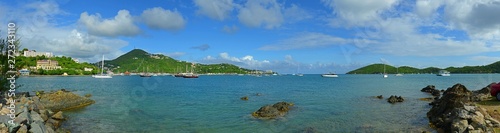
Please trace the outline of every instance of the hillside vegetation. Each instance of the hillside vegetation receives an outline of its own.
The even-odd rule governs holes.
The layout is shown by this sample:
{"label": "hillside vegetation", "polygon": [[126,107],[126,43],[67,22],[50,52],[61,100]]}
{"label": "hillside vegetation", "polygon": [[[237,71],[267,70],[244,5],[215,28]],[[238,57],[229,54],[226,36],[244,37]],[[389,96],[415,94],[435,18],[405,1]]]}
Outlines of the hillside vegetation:
{"label": "hillside vegetation", "polygon": [[[453,73],[500,73],[500,61],[488,65],[482,66],[474,66],[454,67],[450,67],[443,69]],[[403,66],[398,69],[394,66],[386,65],[386,73],[391,74],[396,74],[398,70],[400,74],[401,73],[438,73],[439,70],[443,70],[441,68],[431,67],[420,69],[412,67],[407,66]],[[378,74],[383,73],[383,70],[384,64],[372,64],[349,72],[346,74]]]}
{"label": "hillside vegetation", "polygon": [[[151,54],[143,50],[139,49],[135,49],[113,60],[105,61],[105,66],[111,69],[115,73],[129,72],[134,73],[148,72],[157,73],[180,73],[188,71],[191,71],[193,65],[194,67],[193,69],[195,73],[205,74],[203,73],[232,73],[245,74],[251,71],[231,64],[193,64],[189,62],[176,60],[170,57],[160,54]],[[98,61],[95,65],[100,65]]]}

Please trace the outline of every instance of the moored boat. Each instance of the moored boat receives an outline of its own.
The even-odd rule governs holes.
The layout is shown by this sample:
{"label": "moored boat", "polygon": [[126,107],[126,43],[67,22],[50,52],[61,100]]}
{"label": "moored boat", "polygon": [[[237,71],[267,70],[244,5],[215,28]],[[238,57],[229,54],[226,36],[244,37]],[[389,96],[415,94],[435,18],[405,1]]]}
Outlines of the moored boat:
{"label": "moored boat", "polygon": [[451,76],[450,72],[445,70],[440,70],[438,74],[436,75],[439,76]]}
{"label": "moored boat", "polygon": [[338,77],[338,75],[333,73],[328,73],[330,74],[323,74],[320,76],[330,78],[334,78]]}

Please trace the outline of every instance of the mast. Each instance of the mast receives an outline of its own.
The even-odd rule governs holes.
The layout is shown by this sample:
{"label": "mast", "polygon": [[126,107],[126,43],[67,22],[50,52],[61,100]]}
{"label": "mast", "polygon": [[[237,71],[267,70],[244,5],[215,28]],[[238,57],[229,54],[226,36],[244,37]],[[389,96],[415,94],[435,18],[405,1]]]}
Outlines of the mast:
{"label": "mast", "polygon": [[104,67],[104,54],[102,57],[102,64],[101,69],[102,67],[101,74],[102,75],[103,75]]}

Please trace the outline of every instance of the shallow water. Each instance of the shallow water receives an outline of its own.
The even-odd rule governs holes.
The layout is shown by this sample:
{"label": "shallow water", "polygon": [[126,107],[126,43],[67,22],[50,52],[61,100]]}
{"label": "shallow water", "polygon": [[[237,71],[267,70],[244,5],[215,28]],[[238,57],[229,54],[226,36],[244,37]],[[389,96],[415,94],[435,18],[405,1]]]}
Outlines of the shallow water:
{"label": "shallow water", "polygon": [[[310,128],[320,132],[413,132],[430,131],[426,114],[430,107],[426,102],[417,99],[431,96],[419,90],[428,85],[435,85],[437,89],[445,89],[457,83],[462,83],[470,90],[480,89],[492,82],[500,81],[500,74],[455,74],[449,77],[440,77],[433,75],[406,75],[399,77],[392,75],[385,79],[380,75],[342,75],[338,78],[323,78],[319,75],[305,75],[301,77],[288,75],[284,76],[257,77],[249,76],[201,76],[197,79],[190,79],[176,78],[169,76],[161,76],[149,78],[141,78],[137,76],[115,76],[111,79],[95,79],[91,77],[20,77],[17,82],[24,85],[17,91],[54,90],[65,88],[82,95],[90,93],[96,103],[85,108],[65,112],[71,118],[62,125],[74,132],[299,132],[305,129]],[[280,101],[294,102],[295,106],[285,117],[273,120],[261,120],[253,118],[250,114],[266,104],[273,104]],[[383,95],[386,99],[391,95],[402,95],[405,99],[404,103],[390,104],[383,100],[375,99],[376,95]],[[243,101],[238,98],[249,95],[249,101]],[[262,96],[255,96],[259,92]]]}

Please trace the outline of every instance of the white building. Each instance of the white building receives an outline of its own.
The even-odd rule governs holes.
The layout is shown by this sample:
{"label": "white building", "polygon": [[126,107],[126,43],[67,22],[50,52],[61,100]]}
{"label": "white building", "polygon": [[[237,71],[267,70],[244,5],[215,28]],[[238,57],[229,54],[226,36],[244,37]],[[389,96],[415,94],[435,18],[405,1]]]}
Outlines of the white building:
{"label": "white building", "polygon": [[24,54],[22,54],[26,57],[30,57],[43,56],[43,55],[48,58],[53,57],[53,54],[50,52],[42,52],[28,51],[24,51]]}
{"label": "white building", "polygon": [[94,69],[90,68],[86,68],[85,66],[84,71],[92,71]]}

